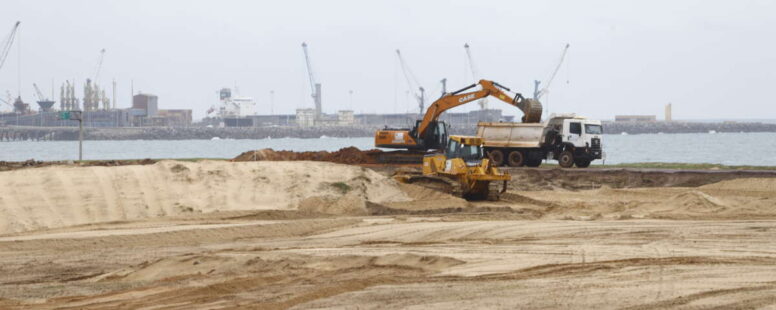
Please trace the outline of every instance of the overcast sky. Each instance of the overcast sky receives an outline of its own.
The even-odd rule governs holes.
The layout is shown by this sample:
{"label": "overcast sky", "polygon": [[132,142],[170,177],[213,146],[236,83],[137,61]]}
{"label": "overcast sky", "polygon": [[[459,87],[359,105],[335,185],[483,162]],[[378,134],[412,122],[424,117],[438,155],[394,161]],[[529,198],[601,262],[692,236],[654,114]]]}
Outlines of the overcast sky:
{"label": "overcast sky", "polygon": [[[551,112],[572,112],[609,120],[616,114],[657,114],[662,120],[663,104],[674,103],[674,118],[776,118],[776,101],[773,93],[776,77],[776,1],[330,1],[61,1],[4,0],[0,13],[0,35],[3,41],[16,20],[22,21],[17,43],[21,48],[21,94],[25,101],[33,102],[33,81],[49,93],[54,79],[59,99],[59,85],[66,79],[77,80],[77,97],[82,97],[83,81],[94,74],[100,49],[107,49],[100,80],[106,86],[116,78],[119,107],[129,107],[131,79],[135,90],[158,95],[160,108],[193,108],[195,118],[202,118],[208,108],[217,103],[217,89],[238,86],[240,95],[255,97],[259,113],[293,113],[296,109],[313,107],[301,43],[308,43],[317,80],[323,85],[323,110],[330,114],[342,109],[373,113],[416,112],[416,103],[406,96],[407,87],[394,51],[400,48],[409,66],[434,99],[439,96],[441,78],[447,78],[449,90],[471,84],[463,44],[468,42],[481,75],[529,96],[533,90],[533,79],[545,80],[557,63],[564,44],[571,44],[567,58],[545,101]],[[0,69],[0,91],[17,93],[18,46],[14,46],[4,67]],[[491,98],[490,105],[514,116],[518,110]],[[475,110],[475,103],[454,111]],[[270,106],[270,90],[275,92],[274,104]],[[354,91],[351,104],[349,89]]]}

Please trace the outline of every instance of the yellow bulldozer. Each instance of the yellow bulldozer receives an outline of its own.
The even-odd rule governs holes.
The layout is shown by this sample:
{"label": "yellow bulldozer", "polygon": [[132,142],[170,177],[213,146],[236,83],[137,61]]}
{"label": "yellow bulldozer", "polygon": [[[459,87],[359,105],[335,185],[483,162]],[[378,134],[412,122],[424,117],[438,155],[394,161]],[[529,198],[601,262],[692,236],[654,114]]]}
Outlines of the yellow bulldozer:
{"label": "yellow bulldozer", "polygon": [[396,173],[395,178],[401,182],[419,185],[443,191],[470,200],[498,200],[501,193],[506,192],[507,184],[511,179],[510,174],[502,172],[499,168],[492,166],[489,159],[484,156],[483,138],[464,136],[450,136],[445,149],[443,153],[439,153],[426,155],[423,159],[422,173],[403,170]]}

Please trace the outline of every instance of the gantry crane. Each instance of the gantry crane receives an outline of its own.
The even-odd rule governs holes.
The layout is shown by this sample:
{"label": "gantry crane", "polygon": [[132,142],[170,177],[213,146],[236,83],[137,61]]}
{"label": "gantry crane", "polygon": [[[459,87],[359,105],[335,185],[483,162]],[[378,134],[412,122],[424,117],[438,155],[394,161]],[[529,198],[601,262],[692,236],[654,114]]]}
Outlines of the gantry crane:
{"label": "gantry crane", "polygon": [[[566,56],[568,50],[571,45],[567,43],[563,49],[558,63],[553,71],[549,77],[546,81],[544,86],[540,91],[539,86],[542,81],[536,80],[534,82],[535,86],[534,91],[534,100],[540,100],[542,96],[546,95],[549,91],[549,88],[552,82],[555,78],[558,72],[561,67]],[[548,107],[546,100],[545,103]]]}
{"label": "gantry crane", "polygon": [[[472,77],[472,79],[475,83],[481,79],[480,73],[475,64],[472,57],[469,44],[466,42],[464,46],[467,58],[467,59]],[[478,101],[479,106],[483,110],[487,109],[487,98],[483,98]]]}
{"label": "gantry crane", "polygon": [[[419,112],[420,114],[424,113],[425,109],[425,88],[421,86],[416,77],[407,64],[398,48],[396,51],[403,74],[407,82],[409,89],[413,94],[418,102],[419,106]],[[418,92],[415,92],[416,88]]]}
{"label": "gantry crane", "polygon": [[309,81],[312,93],[311,94],[314,101],[316,113],[315,118],[319,120],[322,114],[321,93],[321,84],[316,81],[307,46],[307,44],[303,41],[302,46],[305,58],[306,65],[308,73]]}
{"label": "gantry crane", "polygon": [[0,46],[0,69],[2,69],[4,63],[9,53],[15,37],[19,26],[21,21],[17,21],[13,27],[10,33],[2,43]]}

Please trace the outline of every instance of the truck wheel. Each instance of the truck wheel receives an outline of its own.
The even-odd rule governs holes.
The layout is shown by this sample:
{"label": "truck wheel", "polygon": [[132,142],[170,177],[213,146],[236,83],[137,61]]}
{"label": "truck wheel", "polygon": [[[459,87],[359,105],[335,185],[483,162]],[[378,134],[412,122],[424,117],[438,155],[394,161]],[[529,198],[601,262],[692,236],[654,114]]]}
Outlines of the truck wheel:
{"label": "truck wheel", "polygon": [[589,159],[579,159],[579,158],[575,160],[575,163],[578,168],[586,168],[590,166],[591,160]]}
{"label": "truck wheel", "polygon": [[497,166],[502,166],[504,163],[504,155],[502,151],[500,150],[493,150],[489,152],[488,153],[488,157],[489,156],[491,160],[493,165],[499,167]]}
{"label": "truck wheel", "polygon": [[574,164],[574,157],[572,152],[570,151],[563,151],[560,155],[558,159],[559,165],[564,168],[571,168]]}
{"label": "truck wheel", "polygon": [[507,160],[508,165],[512,167],[519,167],[524,165],[525,163],[525,158],[524,154],[520,151],[513,151],[509,153]]}

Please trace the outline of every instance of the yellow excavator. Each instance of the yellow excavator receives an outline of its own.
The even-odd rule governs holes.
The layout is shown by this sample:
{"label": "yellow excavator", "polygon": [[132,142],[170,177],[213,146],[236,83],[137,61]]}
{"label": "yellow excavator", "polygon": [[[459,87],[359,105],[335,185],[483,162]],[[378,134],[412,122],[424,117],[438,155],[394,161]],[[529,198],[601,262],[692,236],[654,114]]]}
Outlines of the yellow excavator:
{"label": "yellow excavator", "polygon": [[[509,88],[503,86],[496,82],[484,80],[478,82],[454,92],[445,94],[429,106],[422,120],[418,120],[412,129],[404,129],[386,128],[375,133],[375,146],[379,148],[406,149],[411,153],[423,153],[429,150],[439,150],[444,149],[448,140],[447,128],[444,122],[437,120],[442,113],[455,107],[489,96],[493,96],[520,109],[524,114],[522,121],[526,123],[537,123],[541,121],[542,109],[541,103],[533,99],[525,98],[518,93],[513,97],[504,91],[511,92]],[[480,90],[468,92],[467,91],[480,85]]]}
{"label": "yellow excavator", "polygon": [[423,159],[422,173],[404,170],[398,171],[394,177],[401,182],[415,184],[445,192],[470,200],[498,200],[501,193],[506,192],[507,184],[511,179],[511,175],[503,172],[496,167],[491,165],[490,160],[484,157],[483,144],[483,138],[464,136],[451,136],[443,153],[432,154],[426,155]]}

